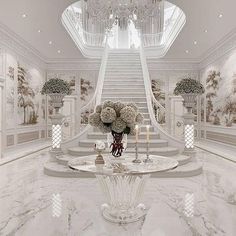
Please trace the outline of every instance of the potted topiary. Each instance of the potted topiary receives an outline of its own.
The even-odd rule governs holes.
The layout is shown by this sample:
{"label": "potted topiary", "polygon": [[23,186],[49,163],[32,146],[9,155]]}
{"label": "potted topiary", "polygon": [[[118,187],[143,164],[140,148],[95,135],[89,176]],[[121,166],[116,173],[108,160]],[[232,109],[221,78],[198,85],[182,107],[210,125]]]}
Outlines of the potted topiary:
{"label": "potted topiary", "polygon": [[183,97],[184,101],[184,106],[189,110],[191,110],[193,107],[194,106],[197,95],[200,95],[204,93],[205,91],[204,87],[203,86],[199,81],[189,78],[184,78],[186,79],[183,79],[179,82],[176,84],[176,88],[174,90],[174,94],[176,95],[180,95]]}
{"label": "potted topiary", "polygon": [[49,95],[52,101],[52,106],[56,109],[56,113],[63,105],[63,103],[62,101],[65,95],[67,95],[71,94],[70,86],[69,83],[61,79],[57,78],[55,78],[48,80],[43,86],[42,91],[41,89],[41,94],[44,94]]}

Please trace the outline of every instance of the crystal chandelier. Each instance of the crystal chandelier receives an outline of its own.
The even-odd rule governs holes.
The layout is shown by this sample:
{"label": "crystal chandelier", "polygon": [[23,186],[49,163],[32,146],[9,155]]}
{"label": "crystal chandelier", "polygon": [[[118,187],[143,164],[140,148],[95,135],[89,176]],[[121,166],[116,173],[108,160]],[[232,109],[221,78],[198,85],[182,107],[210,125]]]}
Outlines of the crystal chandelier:
{"label": "crystal chandelier", "polygon": [[86,4],[86,10],[88,18],[90,18],[95,22],[99,22],[103,23],[106,30],[110,31],[114,24],[118,25],[122,30],[126,29],[132,20],[136,28],[141,29],[143,24],[151,17],[158,17],[160,10],[160,2],[163,0],[84,0]]}

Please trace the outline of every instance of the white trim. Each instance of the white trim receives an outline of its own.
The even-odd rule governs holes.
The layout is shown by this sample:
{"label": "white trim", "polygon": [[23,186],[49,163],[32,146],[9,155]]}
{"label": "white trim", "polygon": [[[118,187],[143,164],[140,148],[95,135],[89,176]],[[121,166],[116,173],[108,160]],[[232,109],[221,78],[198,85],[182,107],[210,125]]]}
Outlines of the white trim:
{"label": "white trim", "polygon": [[35,65],[39,65],[44,68],[45,68],[45,62],[48,59],[41,55],[41,53],[34,48],[24,40],[21,38],[7,27],[1,23],[0,24],[0,45],[2,45],[7,49],[14,52],[14,53],[19,55],[24,58],[27,63],[30,64],[34,63]]}

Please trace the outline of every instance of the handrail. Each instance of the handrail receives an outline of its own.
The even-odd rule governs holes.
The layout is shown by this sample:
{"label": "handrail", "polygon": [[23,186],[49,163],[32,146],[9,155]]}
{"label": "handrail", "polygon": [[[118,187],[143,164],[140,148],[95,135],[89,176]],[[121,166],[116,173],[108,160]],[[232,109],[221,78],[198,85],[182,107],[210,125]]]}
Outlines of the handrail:
{"label": "handrail", "polygon": [[174,20],[176,21],[181,14],[181,12],[179,8],[177,7],[175,7],[172,13],[170,19],[169,17],[168,23],[165,27],[165,28],[162,32],[154,33],[150,33],[142,34],[141,37],[142,46],[146,48],[147,47],[154,47],[161,46],[165,44],[165,40],[167,39],[169,34],[171,30],[171,26],[174,22]]}
{"label": "handrail", "polygon": [[83,29],[82,23],[75,12],[73,7],[71,6],[69,6],[66,10],[64,14],[66,14],[66,12],[74,24],[74,26],[76,30],[85,44],[90,46],[94,46],[105,47],[106,43],[106,38],[107,38],[105,33],[92,33],[87,31]]}
{"label": "handrail", "polygon": [[[101,102],[102,93],[104,81],[106,67],[107,63],[108,54],[108,50],[107,41],[106,43],[106,47],[103,55],[99,72],[97,84],[95,92],[93,96],[87,104],[80,109],[81,114],[86,111],[94,111],[97,105],[99,105]],[[91,127],[89,124],[85,124],[85,127],[76,135],[72,138],[68,140],[66,140],[62,143],[62,147],[63,149],[67,147],[69,144],[76,143],[78,139],[86,133]]]}
{"label": "handrail", "polygon": [[159,131],[161,137],[168,140],[170,143],[172,145],[181,149],[185,148],[184,147],[184,142],[181,140],[175,137],[174,137],[164,130],[162,126],[156,120],[152,105],[153,101],[154,101],[161,107],[165,109],[155,98],[152,91],[151,82],[147,65],[146,58],[146,57],[143,49],[141,45],[140,50],[140,56],[143,73],[144,83],[145,87],[145,91],[147,100],[147,104],[150,117],[152,125]]}

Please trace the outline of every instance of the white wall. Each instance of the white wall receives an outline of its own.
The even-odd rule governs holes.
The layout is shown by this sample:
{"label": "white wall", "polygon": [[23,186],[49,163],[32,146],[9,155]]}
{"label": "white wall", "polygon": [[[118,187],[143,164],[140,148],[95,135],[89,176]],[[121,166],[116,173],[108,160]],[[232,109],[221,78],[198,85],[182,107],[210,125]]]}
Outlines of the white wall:
{"label": "white wall", "polygon": [[[46,104],[45,97],[40,95],[40,91],[46,78],[46,64],[39,59],[36,55],[34,55],[26,48],[6,35],[0,39],[0,139],[1,153],[12,147],[37,140],[46,138],[46,132],[47,114],[42,111],[46,111]],[[24,68],[25,71],[23,79],[24,87],[20,86],[19,80],[20,68]],[[25,123],[24,120],[24,112],[25,114]],[[25,110],[22,106],[25,105]],[[23,96],[19,96],[21,93]],[[19,92],[24,92],[24,94]]]}

